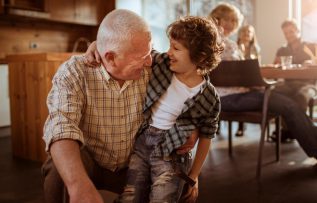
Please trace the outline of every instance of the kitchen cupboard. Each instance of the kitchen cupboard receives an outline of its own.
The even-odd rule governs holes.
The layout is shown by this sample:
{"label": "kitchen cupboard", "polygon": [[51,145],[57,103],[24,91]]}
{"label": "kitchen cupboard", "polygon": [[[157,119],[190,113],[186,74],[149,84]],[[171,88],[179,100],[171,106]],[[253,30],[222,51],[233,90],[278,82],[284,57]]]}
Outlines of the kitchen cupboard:
{"label": "kitchen cupboard", "polygon": [[41,11],[45,11],[45,0],[6,0],[5,5],[6,3],[6,7],[11,8],[13,8],[27,10]]}
{"label": "kitchen cupboard", "polygon": [[0,14],[4,13],[4,0],[0,0]]}
{"label": "kitchen cupboard", "polygon": [[47,1],[43,0],[6,0],[4,4],[4,13],[9,15],[18,16],[22,16],[34,18],[39,18],[48,19],[49,17],[49,13],[47,13]]}
{"label": "kitchen cupboard", "polygon": [[75,23],[89,25],[98,25],[99,23],[98,9],[99,9],[102,0],[90,1],[92,0],[71,0],[67,1],[61,0],[56,0],[52,1],[49,1],[49,6],[48,4],[50,15],[52,20],[55,20],[63,22]]}
{"label": "kitchen cupboard", "polygon": [[92,26],[98,26],[102,19],[107,13],[115,8],[115,0],[97,0],[93,1],[89,0],[30,0],[9,0],[5,2],[5,6],[4,12],[9,15],[22,16],[29,17],[35,19],[42,19],[59,22],[78,24]]}
{"label": "kitchen cupboard", "polygon": [[35,161],[44,161],[46,157],[44,140],[42,140],[43,132],[43,127],[48,114],[46,103],[46,99],[51,87],[51,81],[58,67],[72,55],[71,53],[35,53],[33,54],[26,54],[8,55],[6,58],[9,68],[9,88],[10,102],[11,124],[12,151],[14,156]]}

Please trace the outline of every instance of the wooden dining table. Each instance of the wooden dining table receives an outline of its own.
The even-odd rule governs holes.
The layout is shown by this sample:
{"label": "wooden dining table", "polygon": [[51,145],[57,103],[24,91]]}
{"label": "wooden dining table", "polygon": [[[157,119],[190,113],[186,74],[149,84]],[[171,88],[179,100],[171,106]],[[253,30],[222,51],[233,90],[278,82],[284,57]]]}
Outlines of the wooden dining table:
{"label": "wooden dining table", "polygon": [[271,79],[304,79],[316,79],[317,81],[317,65],[302,66],[290,68],[282,68],[276,65],[264,65],[262,66],[261,67],[261,73],[264,78]]}

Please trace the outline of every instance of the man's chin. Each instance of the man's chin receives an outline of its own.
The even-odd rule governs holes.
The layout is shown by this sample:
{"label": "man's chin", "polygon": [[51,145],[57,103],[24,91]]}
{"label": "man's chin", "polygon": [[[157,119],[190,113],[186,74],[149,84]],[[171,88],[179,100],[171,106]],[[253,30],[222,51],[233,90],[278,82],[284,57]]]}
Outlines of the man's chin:
{"label": "man's chin", "polygon": [[128,79],[126,80],[137,80],[141,78],[142,74],[142,73],[142,72],[129,77],[127,77]]}

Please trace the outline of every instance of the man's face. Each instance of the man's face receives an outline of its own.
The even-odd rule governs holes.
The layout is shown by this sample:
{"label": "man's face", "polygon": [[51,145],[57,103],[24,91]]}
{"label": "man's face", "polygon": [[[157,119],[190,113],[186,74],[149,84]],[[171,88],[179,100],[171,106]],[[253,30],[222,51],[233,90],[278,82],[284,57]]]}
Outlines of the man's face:
{"label": "man's face", "polygon": [[300,33],[298,29],[292,25],[288,25],[288,26],[282,28],[285,38],[289,44],[294,42],[298,40],[300,37]]}
{"label": "man's face", "polygon": [[131,46],[128,46],[126,52],[121,54],[115,55],[114,60],[114,66],[109,69],[107,69],[110,74],[114,78],[118,80],[135,80],[140,78],[142,74],[144,67],[151,66],[152,62],[151,53],[151,37],[149,33],[145,33],[134,37],[131,42]]}

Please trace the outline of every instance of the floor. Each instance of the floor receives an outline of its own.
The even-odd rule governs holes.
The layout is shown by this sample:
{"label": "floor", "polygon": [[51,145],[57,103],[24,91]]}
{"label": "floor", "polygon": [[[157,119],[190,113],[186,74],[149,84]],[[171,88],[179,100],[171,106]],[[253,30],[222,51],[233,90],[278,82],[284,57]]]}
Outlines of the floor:
{"label": "floor", "polygon": [[[266,141],[265,148],[263,169],[262,177],[260,182],[256,181],[255,174],[259,133],[259,125],[247,124],[245,136],[234,138],[233,158],[228,157],[226,124],[224,123],[221,130],[221,135],[214,139],[213,144],[206,161],[199,181],[200,189],[199,197],[197,202],[202,203],[282,203],[317,203],[317,167],[316,160],[307,158],[307,157],[296,142],[282,144],[281,160],[278,162],[274,162],[274,144]],[[43,203],[42,181],[40,171],[40,163],[33,162],[12,157],[11,153],[10,128],[0,128],[0,203]],[[106,203],[111,202],[115,195],[112,193],[102,192]]]}

